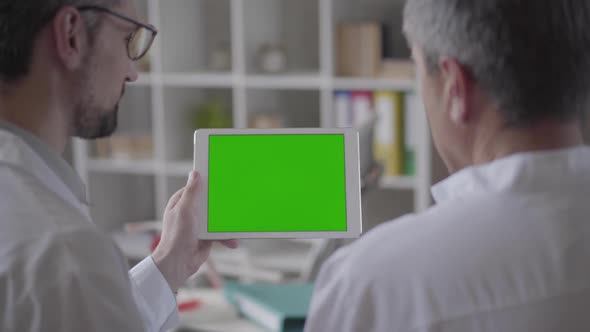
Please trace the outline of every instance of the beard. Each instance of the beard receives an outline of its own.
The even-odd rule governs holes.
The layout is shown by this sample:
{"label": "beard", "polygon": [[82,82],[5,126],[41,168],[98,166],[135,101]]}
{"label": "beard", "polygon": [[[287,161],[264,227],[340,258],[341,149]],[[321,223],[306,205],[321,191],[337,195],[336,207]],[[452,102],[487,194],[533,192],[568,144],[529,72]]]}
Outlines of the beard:
{"label": "beard", "polygon": [[74,136],[83,139],[97,139],[111,136],[115,131],[117,127],[118,117],[118,104],[111,110],[99,109],[95,107],[90,107],[87,105],[81,105],[77,110],[74,125]]}
{"label": "beard", "polygon": [[125,92],[125,86],[123,85],[119,99],[116,104],[110,107],[106,107],[99,102],[94,94],[95,88],[91,78],[96,76],[91,71],[98,66],[94,63],[94,59],[90,51],[83,61],[84,63],[83,69],[79,72],[74,89],[80,92],[77,99],[73,102],[74,110],[71,126],[71,130],[72,136],[88,140],[93,139],[104,138],[112,135],[117,128],[119,103]]}
{"label": "beard", "polygon": [[[78,87],[81,92],[80,96],[74,105],[73,121],[72,126],[72,132],[73,136],[84,139],[93,139],[104,138],[112,135],[116,130],[118,122],[118,115],[119,103],[125,91],[125,87],[123,86],[119,100],[115,105],[110,108],[106,108],[98,103],[93,93],[94,89],[89,78],[90,76],[88,72],[81,73]],[[90,65],[85,68],[91,68]]]}

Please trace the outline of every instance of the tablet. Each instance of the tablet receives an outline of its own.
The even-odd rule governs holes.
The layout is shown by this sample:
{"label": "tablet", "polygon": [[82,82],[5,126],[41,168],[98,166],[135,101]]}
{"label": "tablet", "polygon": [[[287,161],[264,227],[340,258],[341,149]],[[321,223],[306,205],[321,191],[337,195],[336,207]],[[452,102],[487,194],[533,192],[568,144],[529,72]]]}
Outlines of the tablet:
{"label": "tablet", "polygon": [[202,179],[198,205],[201,221],[200,238],[214,240],[252,238],[356,238],[361,234],[361,216],[358,133],[355,129],[200,129],[194,133],[194,168],[200,172]]}

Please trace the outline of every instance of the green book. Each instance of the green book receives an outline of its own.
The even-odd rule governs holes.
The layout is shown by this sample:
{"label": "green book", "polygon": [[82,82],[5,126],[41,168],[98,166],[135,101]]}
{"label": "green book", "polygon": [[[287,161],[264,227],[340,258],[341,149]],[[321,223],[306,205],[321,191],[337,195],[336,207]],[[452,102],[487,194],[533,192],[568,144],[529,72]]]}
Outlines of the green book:
{"label": "green book", "polygon": [[404,140],[405,145],[404,168],[404,174],[407,175],[412,176],[416,175],[416,155],[421,139],[422,131],[419,129],[423,127],[420,122],[426,121],[423,117],[424,110],[422,110],[420,97],[413,93],[405,95],[406,103],[405,101],[404,132],[405,137]]}
{"label": "green book", "polygon": [[311,299],[313,289],[313,285],[308,283],[302,284],[244,284],[232,282],[226,282],[224,288],[225,295],[229,302],[235,305],[244,316],[272,332],[299,332],[303,330]]}

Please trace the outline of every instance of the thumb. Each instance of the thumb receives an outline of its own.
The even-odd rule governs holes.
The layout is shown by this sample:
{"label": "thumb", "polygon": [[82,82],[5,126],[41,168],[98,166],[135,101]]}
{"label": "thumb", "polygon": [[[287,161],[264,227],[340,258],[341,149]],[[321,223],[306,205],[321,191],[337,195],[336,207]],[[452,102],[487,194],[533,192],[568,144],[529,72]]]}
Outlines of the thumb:
{"label": "thumb", "polygon": [[196,171],[191,171],[187,184],[183,191],[181,199],[182,201],[193,202],[196,200],[199,187],[200,183],[200,174]]}
{"label": "thumb", "polygon": [[184,190],[184,188],[182,188],[176,192],[169,200],[165,209],[165,211],[168,211],[174,208],[180,199]]}

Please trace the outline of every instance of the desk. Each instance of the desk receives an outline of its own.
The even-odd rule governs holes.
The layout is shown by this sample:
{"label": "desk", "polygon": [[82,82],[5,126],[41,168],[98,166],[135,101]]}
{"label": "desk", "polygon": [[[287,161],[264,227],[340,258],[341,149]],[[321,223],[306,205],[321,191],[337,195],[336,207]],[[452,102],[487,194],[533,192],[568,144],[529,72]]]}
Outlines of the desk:
{"label": "desk", "polygon": [[201,305],[198,309],[191,311],[179,313],[181,322],[180,327],[171,331],[180,332],[187,332],[191,331],[198,332],[204,331],[211,332],[268,332],[255,324],[239,316],[237,310],[230,304],[225,299],[221,290],[209,289],[180,289],[178,296],[178,303],[189,300],[196,300],[200,301]]}

